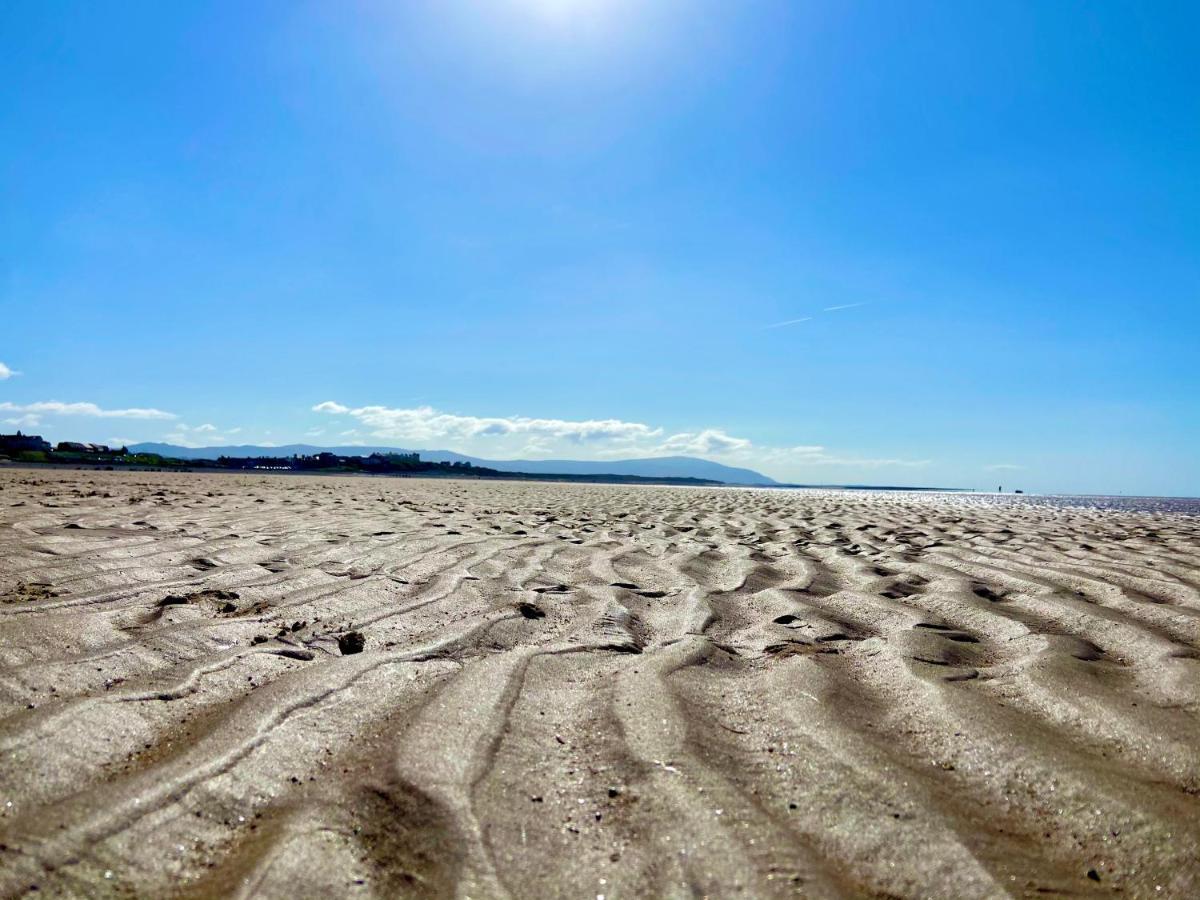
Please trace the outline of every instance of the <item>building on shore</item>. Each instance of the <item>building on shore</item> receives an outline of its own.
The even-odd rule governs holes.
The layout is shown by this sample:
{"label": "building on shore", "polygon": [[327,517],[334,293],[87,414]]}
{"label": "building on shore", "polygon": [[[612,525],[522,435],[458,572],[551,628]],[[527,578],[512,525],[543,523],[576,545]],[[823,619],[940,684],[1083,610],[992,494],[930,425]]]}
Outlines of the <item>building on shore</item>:
{"label": "building on shore", "polygon": [[58,443],[55,449],[60,452],[91,453],[109,453],[113,452],[108,446],[94,443],[62,441]]}
{"label": "building on shore", "polygon": [[0,452],[7,452],[50,451],[53,447],[39,435],[25,435],[18,430],[16,434],[6,435],[0,434]]}

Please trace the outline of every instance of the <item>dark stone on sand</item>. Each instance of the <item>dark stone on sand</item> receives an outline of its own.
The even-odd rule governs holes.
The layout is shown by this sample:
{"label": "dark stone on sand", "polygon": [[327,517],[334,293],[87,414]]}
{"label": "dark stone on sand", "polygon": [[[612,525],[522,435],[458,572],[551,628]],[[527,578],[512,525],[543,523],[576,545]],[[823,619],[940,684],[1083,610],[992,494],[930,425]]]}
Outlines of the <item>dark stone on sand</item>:
{"label": "dark stone on sand", "polygon": [[352,631],[338,636],[338,643],[339,649],[343,655],[348,655],[362,652],[365,646],[365,638],[361,632],[356,631]]}
{"label": "dark stone on sand", "polygon": [[304,661],[310,661],[315,658],[315,653],[307,649],[295,647],[288,647],[277,651],[277,655],[284,657]]}
{"label": "dark stone on sand", "polygon": [[539,607],[534,604],[527,602],[522,602],[516,607],[523,617],[527,619],[540,619],[545,617],[545,612]]}
{"label": "dark stone on sand", "polygon": [[236,605],[231,602],[225,602],[219,609],[220,612],[225,613],[233,613],[237,611]]}
{"label": "dark stone on sand", "polygon": [[178,595],[168,595],[158,602],[158,606],[185,605],[189,602],[188,598]]}
{"label": "dark stone on sand", "polygon": [[257,645],[265,642],[269,640],[268,636],[259,634],[255,636],[251,641],[251,645]]}
{"label": "dark stone on sand", "polygon": [[985,585],[976,585],[972,587],[972,592],[977,596],[990,602],[1000,602],[1006,598],[989,587]]}

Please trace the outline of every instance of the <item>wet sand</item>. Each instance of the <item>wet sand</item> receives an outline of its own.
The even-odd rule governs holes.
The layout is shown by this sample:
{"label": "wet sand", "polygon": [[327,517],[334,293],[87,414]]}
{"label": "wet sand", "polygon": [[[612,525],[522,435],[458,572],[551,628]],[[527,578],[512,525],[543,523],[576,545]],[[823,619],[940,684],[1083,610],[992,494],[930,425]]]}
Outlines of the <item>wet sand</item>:
{"label": "wet sand", "polygon": [[1200,518],[936,496],[311,477],[7,470],[0,470],[0,895],[87,896],[939,897],[1069,896],[1196,897],[1200,886]]}

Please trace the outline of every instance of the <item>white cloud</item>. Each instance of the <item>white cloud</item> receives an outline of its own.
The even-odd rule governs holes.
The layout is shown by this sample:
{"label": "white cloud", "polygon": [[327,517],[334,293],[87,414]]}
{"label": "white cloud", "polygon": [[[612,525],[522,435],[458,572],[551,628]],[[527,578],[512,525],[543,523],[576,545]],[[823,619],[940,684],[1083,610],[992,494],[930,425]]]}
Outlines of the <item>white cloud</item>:
{"label": "white cloud", "polygon": [[325,401],[313,407],[312,410],[318,412],[326,412],[336,414],[343,414],[349,412],[348,408],[332,401]]}
{"label": "white cloud", "polygon": [[103,418],[152,419],[176,419],[174,414],[151,408],[133,408],[109,410],[103,409],[95,404],[86,402],[64,403],[57,401],[45,401],[21,405],[0,401],[0,411],[42,415],[90,416]]}
{"label": "white cloud", "polygon": [[10,368],[2,362],[0,362],[0,380],[6,380],[11,377],[22,374]]}
{"label": "white cloud", "polygon": [[[544,456],[552,452],[553,448],[551,443],[543,437],[535,435],[530,437],[521,448],[519,452],[522,457],[535,457]],[[627,452],[626,448],[615,451],[619,454]],[[599,451],[602,455],[604,451]]]}
{"label": "white cloud", "polygon": [[178,431],[174,431],[163,435],[163,441],[170,444],[191,448],[197,448],[205,445],[201,442],[196,440],[193,436],[186,432]]}
{"label": "white cloud", "polygon": [[332,401],[327,401],[312,407],[313,411],[349,415],[372,429],[375,437],[421,442],[440,439],[466,439],[515,435],[562,440],[572,443],[582,443],[644,439],[658,437],[663,432],[643,424],[612,419],[576,421],[522,417],[477,417],[444,413],[427,406],[411,408],[392,408],[381,406],[350,408]]}
{"label": "white cloud", "polygon": [[521,416],[483,417],[446,413],[428,406],[393,408],[382,406],[349,407],[332,400],[311,407],[316,412],[352,418],[358,427],[339,432],[342,438],[388,440],[407,447],[427,448],[445,440],[455,450],[483,455],[541,457],[575,453],[591,458],[613,458],[636,455],[694,455],[720,457],[730,462],[748,465],[774,464],[798,472],[813,467],[837,467],[867,469],[928,466],[931,461],[884,457],[860,457],[828,451],[824,446],[760,447],[747,438],[734,436],[719,428],[707,428],[664,435],[664,428],[616,419],[561,420]]}
{"label": "white cloud", "polygon": [[39,426],[41,421],[40,417],[34,414],[27,414],[19,417],[7,418],[4,420],[6,424],[19,427],[31,428]]}
{"label": "white cloud", "polygon": [[697,433],[681,433],[670,436],[661,445],[661,449],[666,452],[696,454],[726,454],[751,449],[752,443],[748,439],[733,437],[718,429],[706,429]]}
{"label": "white cloud", "polygon": [[838,305],[824,308],[823,311],[828,312],[850,309],[868,305],[864,302],[858,302],[854,303]]}
{"label": "white cloud", "polygon": [[1008,463],[1001,463],[983,466],[986,471],[991,471],[1023,470],[1025,467],[1021,465]]}
{"label": "white cloud", "polygon": [[163,440],[170,443],[190,448],[194,448],[206,446],[217,446],[230,442],[232,436],[240,432],[241,428],[231,429],[223,429],[209,423],[202,424],[194,427],[183,423],[176,423],[171,432],[163,436]]}
{"label": "white cloud", "polygon": [[805,322],[813,320],[811,316],[809,317],[804,317],[787,320],[765,326],[766,329],[774,329]]}

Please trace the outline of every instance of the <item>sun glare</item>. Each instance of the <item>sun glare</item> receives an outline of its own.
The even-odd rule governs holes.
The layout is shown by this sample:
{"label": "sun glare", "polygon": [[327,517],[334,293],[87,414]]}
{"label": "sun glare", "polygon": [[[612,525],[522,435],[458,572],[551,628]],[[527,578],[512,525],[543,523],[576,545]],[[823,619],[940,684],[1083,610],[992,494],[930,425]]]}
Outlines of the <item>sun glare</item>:
{"label": "sun glare", "polygon": [[517,4],[532,12],[539,20],[558,26],[581,26],[594,27],[611,19],[620,7],[624,5],[616,0],[516,0]]}

